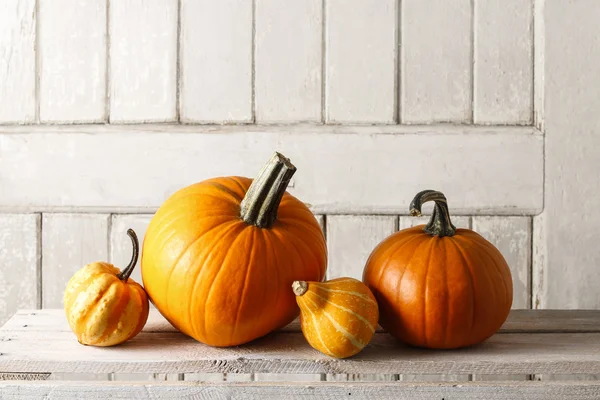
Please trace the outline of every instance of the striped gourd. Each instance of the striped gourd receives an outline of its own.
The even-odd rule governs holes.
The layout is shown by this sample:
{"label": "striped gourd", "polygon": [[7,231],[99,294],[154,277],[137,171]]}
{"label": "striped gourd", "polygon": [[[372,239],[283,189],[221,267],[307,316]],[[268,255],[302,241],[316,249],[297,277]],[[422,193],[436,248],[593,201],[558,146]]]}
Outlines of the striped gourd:
{"label": "striped gourd", "polygon": [[368,287],[358,280],[351,278],[340,278],[324,282],[316,282],[294,281],[293,290],[296,295],[296,299],[301,311],[300,317],[302,333],[311,346],[327,355],[337,358],[344,358],[352,356],[359,352],[370,342],[377,326],[379,314],[376,300]]}

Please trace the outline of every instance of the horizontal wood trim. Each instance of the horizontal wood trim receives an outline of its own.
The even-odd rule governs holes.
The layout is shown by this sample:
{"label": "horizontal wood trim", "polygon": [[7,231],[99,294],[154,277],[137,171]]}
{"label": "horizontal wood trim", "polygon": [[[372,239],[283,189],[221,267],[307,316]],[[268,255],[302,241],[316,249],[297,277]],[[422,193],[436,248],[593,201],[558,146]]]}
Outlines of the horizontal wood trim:
{"label": "horizontal wood trim", "polygon": [[[10,321],[0,332],[2,351],[0,358],[0,372],[77,372],[108,373],[112,372],[133,373],[218,373],[375,374],[561,374],[600,374],[600,333],[509,333],[497,334],[481,345],[454,351],[434,351],[407,347],[386,333],[377,333],[364,351],[351,359],[339,360],[323,355],[310,347],[300,332],[279,332],[245,345],[231,348],[215,348],[204,345],[180,333],[171,331],[143,332],[129,342],[117,347],[104,349],[80,345],[71,331],[55,329],[65,322],[55,309],[54,325],[37,325],[35,314],[22,324],[20,330],[9,328],[16,324]],[[148,328],[152,329],[153,320]]]}
{"label": "horizontal wood trim", "polygon": [[518,398],[526,398],[531,400],[566,399],[596,400],[600,395],[600,382],[496,382],[440,383],[378,382],[374,383],[356,382],[339,383],[335,382],[319,382],[277,383],[270,382],[258,383],[199,383],[193,382],[145,384],[141,382],[47,382],[38,383],[24,382],[0,382],[0,398],[42,398],[51,400],[61,398],[102,399],[114,396],[131,399],[139,398],[181,399],[186,398],[203,399],[226,398],[238,398],[264,400],[269,399],[325,398],[380,399],[418,398],[495,399],[512,400]]}
{"label": "horizontal wood trim", "polygon": [[345,126],[302,125],[279,126],[217,126],[145,125],[128,126],[83,125],[79,126],[25,126],[0,128],[0,187],[4,188],[0,201],[0,212],[62,211],[119,212],[154,212],[170,194],[182,187],[214,176],[239,175],[253,177],[274,151],[281,151],[299,168],[289,188],[290,192],[309,204],[315,213],[346,214],[407,214],[410,201],[418,191],[429,187],[445,191],[453,214],[496,215],[536,214],[542,210],[543,186],[543,137],[532,127],[467,127],[447,125],[420,126]]}

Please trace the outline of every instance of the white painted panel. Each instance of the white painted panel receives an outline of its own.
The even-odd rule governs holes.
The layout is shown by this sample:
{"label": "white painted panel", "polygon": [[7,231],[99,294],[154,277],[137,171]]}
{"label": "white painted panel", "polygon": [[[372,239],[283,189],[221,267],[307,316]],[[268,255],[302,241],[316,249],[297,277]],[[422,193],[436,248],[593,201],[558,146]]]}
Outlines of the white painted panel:
{"label": "white painted panel", "polygon": [[155,121],[172,121],[176,119],[177,49],[178,0],[121,0],[111,2],[110,7],[110,122]]}
{"label": "white painted panel", "polygon": [[327,217],[327,232],[328,262],[327,279],[342,277],[350,277],[362,280],[363,271],[368,257],[379,243],[397,230],[398,218],[394,216],[339,216],[333,215]]}
{"label": "white painted panel", "polygon": [[396,93],[397,19],[397,0],[325,0],[325,18],[326,22],[325,41],[325,64],[326,72],[325,83],[326,87],[325,103],[326,123],[370,123],[374,122],[393,123],[396,118]]}
{"label": "white painted panel", "polygon": [[256,118],[258,122],[321,121],[322,51],[322,0],[256,0],[256,53],[255,58],[256,68]]}
{"label": "white painted panel", "polygon": [[405,123],[459,122],[470,122],[472,112],[472,0],[403,0],[401,16],[402,41],[401,46],[401,120]]}
{"label": "white painted panel", "polygon": [[252,32],[253,2],[246,0],[182,0],[181,19],[181,120],[185,122],[221,123],[226,122],[249,122],[253,121],[252,108]]}
{"label": "white painted panel", "polygon": [[[132,255],[132,243],[130,238],[127,234],[127,230],[130,228],[134,230],[138,237],[140,248],[140,256],[141,254],[141,248],[147,228],[153,215],[141,214],[136,214],[126,215],[113,215],[112,218],[110,233],[110,262],[121,269],[128,265]],[[141,284],[142,284],[140,263],[139,259],[135,268],[131,275],[132,279]]]}
{"label": "white painted panel", "polygon": [[26,308],[38,308],[38,280],[39,246],[39,237],[38,232],[40,224],[40,216],[36,214],[0,214],[0,327],[19,309]]}
{"label": "white painted panel", "polygon": [[47,308],[63,308],[63,294],[67,283],[74,273],[88,263],[108,260],[108,227],[109,215],[101,214],[44,214],[42,224],[42,307]]}
{"label": "white painted panel", "polygon": [[[298,126],[286,128],[257,126],[205,127],[191,126],[141,126],[41,127],[6,127],[0,131],[14,134],[0,134],[0,185],[3,189],[0,204],[1,210],[67,210],[72,206],[85,207],[87,211],[130,212],[154,212],[171,193],[184,186],[213,176],[240,175],[254,177],[276,148],[290,158],[298,168],[290,192],[311,205],[314,213],[361,214],[389,214],[406,213],[413,195],[425,187],[434,187],[446,193],[455,215],[477,213],[491,215],[539,212],[542,206],[542,139],[540,135],[523,134],[528,128],[492,128],[438,127],[434,132],[447,132],[426,134],[416,128],[391,126],[386,129],[379,127]],[[420,132],[413,134],[387,134],[393,132]]]}
{"label": "white painted panel", "polygon": [[40,121],[45,122],[103,122],[106,118],[106,13],[106,0],[85,1],[75,0],[39,0],[39,41],[40,74]]}
{"label": "white painted panel", "polygon": [[35,7],[35,0],[2,0],[0,4],[0,123],[21,123],[34,122],[36,109],[35,98],[35,24],[36,20]]}
{"label": "white painted panel", "polygon": [[475,0],[474,60],[474,122],[478,124],[532,124],[533,78],[533,0]]}
{"label": "white painted panel", "polygon": [[543,132],[545,131],[544,118],[544,99],[545,81],[544,76],[545,70],[544,59],[545,39],[544,6],[546,0],[534,0],[534,89],[534,125]]}
{"label": "white painted panel", "polygon": [[543,231],[537,237],[543,241],[542,246],[546,249],[544,269],[535,274],[539,282],[534,286],[543,290],[535,294],[535,302],[539,308],[600,309],[600,276],[598,269],[600,258],[598,250],[598,229],[600,222],[597,199],[600,192],[600,181],[598,177],[600,138],[600,97],[597,92],[600,85],[600,30],[598,19],[600,12],[600,2],[593,0],[570,2],[555,0],[545,0],[545,74],[546,182]]}
{"label": "white painted panel", "polygon": [[[401,216],[399,222],[399,229],[405,229],[410,228],[415,226],[428,223],[432,215],[424,215],[420,217],[405,216]],[[450,209],[451,215],[451,220],[456,228],[462,228],[471,229],[471,217],[465,216],[452,216],[452,209]],[[426,208],[431,206],[425,206]]]}
{"label": "white painted panel", "polygon": [[501,252],[510,268],[513,282],[513,309],[525,309],[530,308],[531,289],[530,284],[531,252],[531,219],[528,217],[473,217],[473,230],[480,234],[494,245]]}

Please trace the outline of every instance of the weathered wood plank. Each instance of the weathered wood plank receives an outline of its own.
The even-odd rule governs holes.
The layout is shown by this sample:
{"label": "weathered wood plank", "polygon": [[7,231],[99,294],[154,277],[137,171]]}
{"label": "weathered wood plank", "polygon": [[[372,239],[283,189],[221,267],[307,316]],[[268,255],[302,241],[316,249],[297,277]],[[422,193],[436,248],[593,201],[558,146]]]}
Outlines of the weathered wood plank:
{"label": "weathered wood plank", "polygon": [[[142,246],[145,234],[148,226],[153,215],[147,214],[125,214],[112,216],[110,232],[110,262],[119,268],[123,268],[128,264],[131,259],[132,251],[132,245],[131,240],[127,234],[127,230],[130,228],[136,232],[141,247]],[[132,279],[142,285],[140,261],[139,259],[131,276]]]}
{"label": "weathered wood plank", "polygon": [[310,347],[301,333],[275,333],[246,345],[232,348],[215,348],[204,345],[178,332],[142,333],[117,348],[106,349],[80,345],[72,332],[23,331],[8,331],[4,329],[0,331],[3,353],[0,357],[0,372],[79,372],[110,373],[286,373],[309,374],[442,374],[451,375],[474,374],[600,374],[600,333],[549,333],[542,335],[506,333],[496,335],[480,345],[456,351],[432,351],[404,346],[387,333],[376,333],[370,344],[358,355],[349,359],[339,360],[328,357]]}
{"label": "weathered wood plank", "polygon": [[307,0],[303,1],[289,0],[256,0],[256,27],[255,82],[256,120],[260,122],[321,121],[322,117],[321,105],[322,101],[322,42],[323,8],[321,0]]}
{"label": "weathered wood plank", "polygon": [[[406,216],[401,216],[399,222],[399,229],[405,229],[413,227],[419,225],[428,223],[432,215],[424,215],[420,217]],[[451,220],[454,225],[458,228],[464,228],[471,229],[471,217],[465,216],[451,216]],[[452,215],[452,208],[450,211]]]}
{"label": "weathered wood plank", "polygon": [[252,101],[253,15],[253,2],[245,0],[181,0],[181,48],[180,52],[181,82],[180,98],[181,120],[185,122],[217,123],[238,122],[253,122]]}
{"label": "weathered wood plank", "polygon": [[[4,189],[0,204],[1,211],[32,210],[68,210],[74,206],[87,211],[132,212],[153,212],[172,193],[185,185],[215,176],[230,175],[254,176],[276,148],[290,158],[298,168],[290,193],[311,204],[313,212],[344,214],[389,214],[406,213],[413,195],[425,187],[437,187],[448,196],[454,214],[534,214],[542,209],[543,139],[530,128],[478,127],[363,127],[299,125],[283,129],[278,126],[241,126],[219,127],[185,126],[112,126],[70,126],[10,127],[0,128],[0,141],[0,186]],[[131,154],[145,154],[131,163]]]}
{"label": "weathered wood plank", "polygon": [[38,294],[40,247],[39,231],[40,227],[40,216],[36,214],[0,214],[0,325],[4,324],[19,308],[38,308]]}
{"label": "weathered wood plank", "polygon": [[480,124],[532,124],[533,76],[533,0],[476,0],[474,14],[474,122]]}
{"label": "weathered wood plank", "polygon": [[373,249],[384,239],[397,230],[398,219],[394,216],[334,216],[327,217],[327,236],[328,258],[327,280],[342,277],[351,277],[361,280],[366,262]]}
{"label": "weathered wood plank", "polygon": [[0,3],[0,123],[23,123],[34,122],[36,117],[35,85],[36,79],[35,42],[35,25],[36,21],[35,0],[5,0]]}
{"label": "weathered wood plank", "polygon": [[40,117],[41,122],[104,122],[106,118],[106,49],[107,25],[106,0],[86,2],[75,0],[39,0],[39,30],[38,35],[40,67],[39,75]]}
{"label": "weathered wood plank", "polygon": [[470,122],[472,112],[472,0],[403,0],[402,4],[401,21],[402,36],[401,51],[401,121],[405,123],[458,122]]}
{"label": "weathered wood plank", "polygon": [[600,308],[600,275],[598,271],[598,228],[600,224],[597,197],[600,192],[600,181],[598,177],[598,149],[600,145],[600,119],[598,115],[600,108],[600,97],[598,93],[600,81],[600,28],[597,17],[600,13],[600,1],[584,0],[566,3],[558,0],[547,0],[544,7],[545,67],[545,125],[546,133],[545,204],[542,221],[543,226],[535,246],[542,246],[545,251],[545,264],[534,275],[537,279],[534,303],[539,308],[594,309]]}
{"label": "weathered wood plank", "polygon": [[473,217],[473,229],[489,241],[501,251],[510,268],[513,281],[513,301],[512,308],[524,309],[530,308],[531,294],[530,279],[531,257],[531,219],[528,217]]}
{"label": "weathered wood plank", "polygon": [[47,308],[62,308],[63,295],[67,283],[74,273],[88,263],[108,260],[108,227],[109,215],[103,214],[44,214],[42,225],[42,307]]}
{"label": "weathered wood plank", "polygon": [[[600,310],[512,310],[507,319],[498,333],[600,333]],[[62,309],[44,309],[42,310],[19,310],[0,328],[0,332],[37,331],[69,332],[70,330],[64,318]],[[143,331],[149,333],[177,332],[161,315],[157,310],[150,310],[150,314]],[[300,332],[299,320],[295,320],[287,326],[281,329],[282,332]],[[378,328],[377,332],[383,332],[382,328]]]}
{"label": "weathered wood plank", "polygon": [[160,122],[176,120],[177,46],[178,0],[127,0],[112,2],[109,9],[110,33],[110,122]]}
{"label": "weathered wood plank", "polygon": [[17,382],[0,382],[0,395],[5,400],[22,399],[37,399],[41,398],[52,400],[61,398],[98,399],[112,398],[117,399],[151,398],[172,399],[192,398],[196,400],[221,399],[250,399],[263,400],[267,399],[346,398],[370,400],[374,398],[385,400],[428,399],[455,399],[474,400],[479,399],[512,400],[518,398],[524,398],[532,400],[546,400],[550,399],[563,400],[571,399],[594,400],[600,396],[600,382],[594,382],[480,382],[460,383],[409,383],[397,382],[391,383],[379,382],[375,383],[355,382],[349,383],[315,382],[308,385],[304,382],[279,384],[267,383],[208,383],[204,384],[188,383],[167,383],[141,384],[112,382],[99,384],[92,382],[54,382],[48,381],[39,383]]}
{"label": "weathered wood plank", "polygon": [[329,123],[393,123],[396,118],[396,80],[397,32],[397,10],[398,0],[326,0],[325,5],[325,66],[326,70],[325,85],[325,120]]}

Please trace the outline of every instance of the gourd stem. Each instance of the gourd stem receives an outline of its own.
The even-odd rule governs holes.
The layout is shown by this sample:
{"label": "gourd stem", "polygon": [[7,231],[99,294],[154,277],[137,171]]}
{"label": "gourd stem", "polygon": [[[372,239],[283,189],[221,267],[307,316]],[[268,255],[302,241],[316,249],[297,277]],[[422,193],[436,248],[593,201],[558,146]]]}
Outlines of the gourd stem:
{"label": "gourd stem", "polygon": [[410,205],[410,214],[413,216],[420,216],[421,212],[422,204],[429,201],[434,201],[435,203],[434,209],[430,220],[423,230],[424,232],[441,237],[448,236],[452,236],[456,233],[456,229],[451,221],[446,197],[441,192],[433,190],[425,190],[420,192],[415,196]]}
{"label": "gourd stem", "polygon": [[117,275],[119,279],[126,282],[130,276],[134,269],[138,259],[139,253],[139,244],[137,236],[133,229],[128,229],[127,233],[130,237],[132,241],[133,251],[131,260],[127,267]]}
{"label": "gourd stem", "polygon": [[276,219],[279,205],[291,178],[296,171],[296,167],[286,158],[281,154],[276,152],[262,169],[252,183],[241,203],[241,218],[247,223],[262,228],[270,228]]}
{"label": "gourd stem", "polygon": [[308,289],[308,283],[305,281],[294,281],[292,285],[292,287],[293,291],[296,296],[302,296]]}

